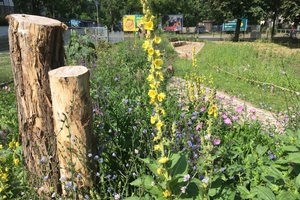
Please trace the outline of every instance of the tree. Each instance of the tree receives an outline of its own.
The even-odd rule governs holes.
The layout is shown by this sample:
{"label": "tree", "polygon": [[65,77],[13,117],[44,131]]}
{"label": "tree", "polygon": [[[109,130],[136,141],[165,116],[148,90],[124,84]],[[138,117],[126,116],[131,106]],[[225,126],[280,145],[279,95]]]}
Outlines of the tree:
{"label": "tree", "polygon": [[247,16],[252,14],[251,11],[255,8],[259,7],[260,5],[260,0],[225,0],[227,1],[219,0],[209,0],[210,6],[212,8],[215,18],[216,18],[221,21],[222,19],[220,18],[223,18],[223,23],[225,20],[236,19],[237,19],[237,23],[235,33],[233,40],[234,41],[238,41],[239,39],[240,30],[242,18],[243,16]]}
{"label": "tree", "polygon": [[100,12],[101,16],[100,17],[100,21],[104,22],[109,27],[113,30],[113,25],[120,20],[121,20],[122,17],[122,13],[124,13],[125,0],[101,0],[100,5]]}

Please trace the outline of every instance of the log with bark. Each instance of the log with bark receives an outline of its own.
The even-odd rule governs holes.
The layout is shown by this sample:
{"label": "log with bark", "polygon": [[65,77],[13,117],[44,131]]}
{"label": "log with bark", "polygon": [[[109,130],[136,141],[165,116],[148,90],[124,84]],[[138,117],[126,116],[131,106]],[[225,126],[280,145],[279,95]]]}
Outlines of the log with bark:
{"label": "log with bark", "polygon": [[[62,190],[58,180],[60,176],[56,148],[56,138],[54,132],[52,115],[52,103],[48,75],[48,71],[52,70],[64,65],[64,60],[63,33],[68,27],[57,20],[39,16],[19,14],[13,14],[6,17],[8,21],[9,25],[8,33],[11,58],[17,102],[19,129],[19,137],[22,143],[25,162],[31,184],[40,189],[41,193],[50,194],[50,187],[54,187],[58,192]],[[47,177],[49,181],[43,181],[43,177]]]}

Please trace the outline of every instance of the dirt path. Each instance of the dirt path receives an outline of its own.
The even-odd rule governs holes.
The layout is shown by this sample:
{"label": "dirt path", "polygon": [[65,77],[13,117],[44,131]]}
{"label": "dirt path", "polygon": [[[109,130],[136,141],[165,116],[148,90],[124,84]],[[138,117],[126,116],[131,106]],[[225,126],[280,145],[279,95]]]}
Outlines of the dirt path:
{"label": "dirt path", "polygon": [[[255,106],[250,103],[238,98],[234,97],[234,98],[231,96],[223,92],[219,91],[217,91],[217,97],[221,99],[222,99],[223,105],[224,107],[229,106],[239,107],[238,106],[246,107],[248,111],[253,110],[254,108],[256,115],[257,119],[261,121],[265,124],[271,124],[276,126],[276,127],[281,129],[275,117],[275,114],[263,109],[255,107]],[[175,49],[178,53],[180,57],[188,59],[192,59],[192,55],[195,47],[196,54],[197,53],[201,50],[204,45],[204,43],[194,42],[174,42],[172,43]],[[181,78],[174,76],[170,79],[169,83],[168,88],[172,88],[176,94],[180,96],[180,101],[184,101],[186,98],[185,80]],[[209,90],[209,88],[207,88],[207,93]]]}

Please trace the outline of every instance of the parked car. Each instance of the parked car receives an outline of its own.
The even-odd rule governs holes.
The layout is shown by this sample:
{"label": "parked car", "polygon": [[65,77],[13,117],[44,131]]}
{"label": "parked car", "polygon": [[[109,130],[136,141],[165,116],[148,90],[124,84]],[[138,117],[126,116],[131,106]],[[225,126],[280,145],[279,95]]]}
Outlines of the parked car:
{"label": "parked car", "polygon": [[206,31],[206,30],[205,26],[202,25],[198,26],[200,25],[196,26],[194,33],[200,33],[198,34],[202,33],[205,33]]}
{"label": "parked car", "polygon": [[172,26],[168,26],[164,27],[164,31],[169,32],[174,32],[179,33],[182,29],[182,27],[181,26],[173,25]]}

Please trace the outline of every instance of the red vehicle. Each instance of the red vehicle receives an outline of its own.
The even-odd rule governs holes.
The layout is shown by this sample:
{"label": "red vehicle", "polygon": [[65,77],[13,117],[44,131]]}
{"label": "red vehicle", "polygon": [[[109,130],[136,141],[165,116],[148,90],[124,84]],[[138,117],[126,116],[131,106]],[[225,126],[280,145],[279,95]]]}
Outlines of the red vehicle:
{"label": "red vehicle", "polygon": [[181,31],[181,27],[176,25],[172,25],[174,26],[166,26],[164,29],[164,31],[168,31],[177,32]]}

